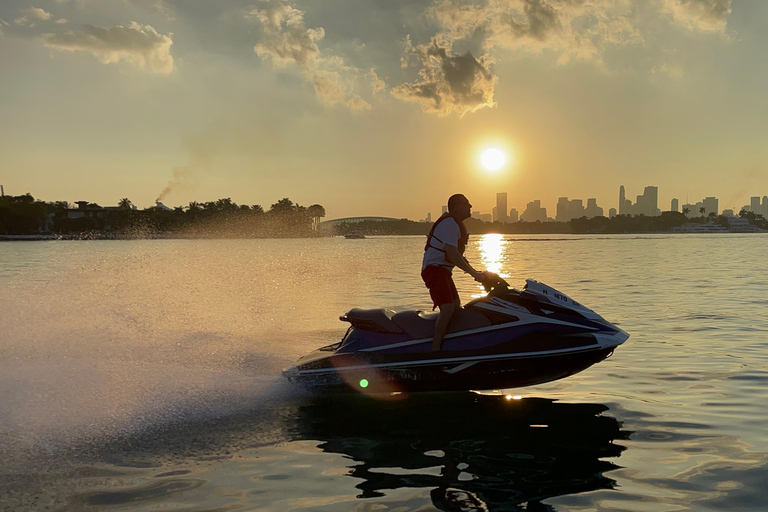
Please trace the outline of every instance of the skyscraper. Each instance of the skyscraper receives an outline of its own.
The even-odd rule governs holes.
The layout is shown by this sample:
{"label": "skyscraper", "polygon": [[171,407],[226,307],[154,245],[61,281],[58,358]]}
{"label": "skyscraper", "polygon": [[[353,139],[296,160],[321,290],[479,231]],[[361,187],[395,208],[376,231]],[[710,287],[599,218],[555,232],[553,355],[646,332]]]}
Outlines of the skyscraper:
{"label": "skyscraper", "polygon": [[584,212],[587,217],[591,218],[605,215],[603,209],[597,205],[596,198],[588,198],[587,202],[587,206]]}
{"label": "skyscraper", "polygon": [[503,192],[497,193],[496,210],[499,222],[508,222],[507,209],[507,193]]}
{"label": "skyscraper", "polygon": [[630,212],[625,211],[625,205],[626,197],[625,190],[624,185],[620,186],[619,197],[619,208],[618,210],[620,215],[621,215],[625,214]]}
{"label": "skyscraper", "polygon": [[528,222],[534,222],[539,221],[543,222],[547,221],[546,208],[541,207],[540,200],[535,200],[528,203],[526,209],[521,216],[521,220]]}
{"label": "skyscraper", "polygon": [[703,205],[706,210],[705,212],[705,216],[711,213],[715,213],[715,214],[719,213],[719,203],[717,197],[706,197],[703,201]]}
{"label": "skyscraper", "polygon": [[620,186],[620,195],[619,214],[639,215],[640,214],[648,216],[656,216],[661,213],[658,207],[658,187],[654,186],[646,186],[643,194],[636,196],[636,203],[633,205],[631,200],[626,199],[624,187]]}
{"label": "skyscraper", "polygon": [[660,211],[658,207],[658,187],[654,186],[647,186],[644,190],[644,194],[643,194],[646,211],[644,213],[648,216],[655,216],[660,214]]}
{"label": "skyscraper", "polygon": [[679,210],[679,202],[677,198],[673,198],[671,201],[671,211],[676,212],[680,211]]}

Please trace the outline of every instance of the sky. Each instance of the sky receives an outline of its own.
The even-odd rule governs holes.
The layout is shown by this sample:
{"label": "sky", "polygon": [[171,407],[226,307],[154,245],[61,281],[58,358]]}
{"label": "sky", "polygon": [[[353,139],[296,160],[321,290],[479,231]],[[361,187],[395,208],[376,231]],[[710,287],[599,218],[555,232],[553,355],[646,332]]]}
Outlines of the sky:
{"label": "sky", "polygon": [[[617,207],[621,184],[632,199],[650,184],[659,187],[659,208],[666,210],[674,196],[681,204],[717,195],[721,209],[746,205],[752,195],[768,195],[768,30],[768,2],[761,0],[456,0],[3,0],[0,4],[0,181],[8,195],[29,193],[42,200],[90,201],[109,207],[125,196],[143,209],[159,198],[171,207],[229,197],[238,204],[260,204],[266,208],[286,196],[300,205],[322,204],[331,218],[368,215],[423,219],[429,211],[435,219],[451,193],[466,193],[475,209],[490,214],[498,192],[508,192],[508,205],[522,212],[528,202],[538,198],[553,217],[558,197],[591,198],[606,210]],[[508,158],[501,170],[489,171],[481,165],[480,154],[488,147],[500,148]]]}

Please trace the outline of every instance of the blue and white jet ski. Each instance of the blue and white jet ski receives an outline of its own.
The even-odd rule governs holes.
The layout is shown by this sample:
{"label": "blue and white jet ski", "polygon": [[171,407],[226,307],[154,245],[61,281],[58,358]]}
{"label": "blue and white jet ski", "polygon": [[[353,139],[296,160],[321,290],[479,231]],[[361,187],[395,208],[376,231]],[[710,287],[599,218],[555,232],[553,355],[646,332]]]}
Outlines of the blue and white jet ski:
{"label": "blue and white jet ski", "polygon": [[512,289],[502,280],[491,287],[487,295],[467,303],[452,320],[440,351],[431,352],[431,342],[438,313],[417,311],[396,312],[388,309],[352,309],[339,319],[352,324],[340,342],[320,348],[302,358],[282,373],[290,380],[310,389],[335,390],[355,389],[371,393],[477,390],[497,390],[535,385],[561,379],[582,371],[610,356],[616,348],[628,339],[629,334],[552,287],[528,278],[523,290]]}

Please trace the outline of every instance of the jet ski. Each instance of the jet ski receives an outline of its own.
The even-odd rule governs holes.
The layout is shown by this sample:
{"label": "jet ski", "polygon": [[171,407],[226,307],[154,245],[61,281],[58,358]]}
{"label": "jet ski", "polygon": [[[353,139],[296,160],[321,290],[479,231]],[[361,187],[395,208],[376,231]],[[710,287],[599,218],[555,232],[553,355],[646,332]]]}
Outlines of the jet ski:
{"label": "jet ski", "polygon": [[409,311],[397,312],[387,309],[352,309],[339,319],[351,324],[341,341],[318,349],[302,358],[282,373],[288,380],[313,390],[329,391],[358,390],[367,394],[436,391],[498,390],[536,385],[561,379],[580,372],[610,356],[616,348],[628,339],[628,334],[593,311],[546,284],[528,278],[522,290],[512,289],[500,277],[496,282],[486,283],[487,295],[470,301],[452,319],[440,351],[431,351],[431,343],[438,312]]}

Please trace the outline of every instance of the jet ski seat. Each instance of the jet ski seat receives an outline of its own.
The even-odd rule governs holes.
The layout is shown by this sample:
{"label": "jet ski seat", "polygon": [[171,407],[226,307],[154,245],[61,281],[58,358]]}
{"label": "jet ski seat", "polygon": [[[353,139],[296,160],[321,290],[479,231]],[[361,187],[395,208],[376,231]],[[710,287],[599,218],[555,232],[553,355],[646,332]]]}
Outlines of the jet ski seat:
{"label": "jet ski seat", "polygon": [[[409,311],[397,313],[391,318],[393,322],[414,339],[431,338],[434,334],[435,324],[439,315],[437,312]],[[451,333],[473,329],[492,325],[492,322],[484,315],[478,312],[467,309],[461,309],[457,311],[452,319],[447,332]]]}
{"label": "jet ski seat", "polygon": [[404,331],[391,320],[395,315],[394,310],[385,309],[381,308],[377,309],[368,309],[354,308],[344,315],[339,317],[340,320],[349,322],[355,327],[360,329],[384,333],[391,333],[402,334]]}

